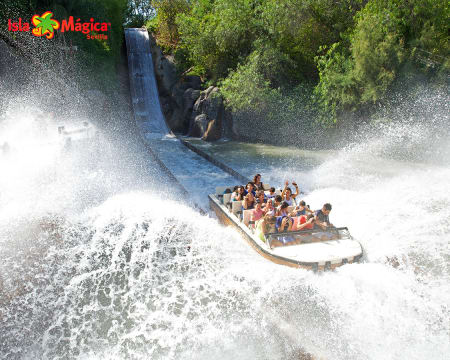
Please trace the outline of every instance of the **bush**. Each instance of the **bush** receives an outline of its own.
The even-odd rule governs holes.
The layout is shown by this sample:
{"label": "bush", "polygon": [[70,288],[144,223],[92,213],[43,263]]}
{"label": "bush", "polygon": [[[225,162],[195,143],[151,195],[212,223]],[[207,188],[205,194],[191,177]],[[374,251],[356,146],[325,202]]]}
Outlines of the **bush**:
{"label": "bush", "polygon": [[296,134],[309,129],[315,116],[312,109],[310,95],[313,87],[306,85],[300,85],[290,89],[278,87],[274,88],[272,82],[276,81],[276,76],[290,60],[284,55],[271,49],[264,48],[252,53],[245,64],[241,65],[220,83],[226,104],[234,113],[234,117],[239,133],[247,137],[271,142],[278,137],[285,137],[287,133],[296,133],[291,138],[297,138]]}

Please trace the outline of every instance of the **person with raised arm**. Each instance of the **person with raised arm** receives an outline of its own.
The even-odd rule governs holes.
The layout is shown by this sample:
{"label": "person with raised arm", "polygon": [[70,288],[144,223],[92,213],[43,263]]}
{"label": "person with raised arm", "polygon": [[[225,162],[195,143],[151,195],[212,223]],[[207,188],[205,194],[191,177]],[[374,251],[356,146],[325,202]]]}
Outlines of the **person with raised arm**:
{"label": "person with raised arm", "polygon": [[296,190],[296,192],[297,193],[293,194],[291,189],[292,188],[288,187],[289,183],[287,180],[285,183],[285,186],[283,190],[281,195],[283,199],[283,201],[287,202],[289,206],[294,205],[296,205],[295,200],[295,199],[299,194],[300,192],[297,184],[294,180],[292,183]]}

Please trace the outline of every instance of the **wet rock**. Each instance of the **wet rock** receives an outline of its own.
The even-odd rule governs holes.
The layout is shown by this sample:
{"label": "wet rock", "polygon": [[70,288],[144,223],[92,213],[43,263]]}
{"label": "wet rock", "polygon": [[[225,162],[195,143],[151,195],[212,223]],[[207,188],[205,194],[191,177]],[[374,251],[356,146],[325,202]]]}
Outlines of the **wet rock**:
{"label": "wet rock", "polygon": [[157,45],[155,40],[153,36],[149,33],[150,44],[154,67],[155,69],[155,74],[158,85],[160,96],[170,96],[173,86],[178,82],[174,60],[172,56],[165,56]]}
{"label": "wet rock", "polygon": [[202,140],[209,141],[215,141],[220,139],[222,135],[222,128],[221,123],[222,122],[217,119],[213,119],[212,121],[209,121],[207,128],[202,138]]}
{"label": "wet rock", "polygon": [[[189,122],[190,116],[192,112],[193,106],[197,98],[193,94],[195,90],[191,89],[193,88],[189,88],[184,92],[183,97],[183,121],[185,122]],[[199,96],[199,92],[198,90],[198,94]]]}
{"label": "wet rock", "polygon": [[208,119],[206,115],[205,114],[201,114],[201,115],[196,116],[193,122],[189,135],[195,137],[202,137],[207,129],[208,123]]}
{"label": "wet rock", "polygon": [[184,81],[189,87],[197,90],[201,89],[202,81],[201,83],[201,78],[198,76],[191,75],[189,76],[185,76],[183,79]]}
{"label": "wet rock", "polygon": [[200,97],[200,95],[201,91],[199,90],[193,90],[191,94],[192,99],[195,101]]}
{"label": "wet rock", "polygon": [[[190,131],[190,136],[197,136],[207,141],[213,141],[217,140],[222,136],[223,130],[223,119],[225,111],[223,103],[223,99],[217,87],[210,87],[200,93],[193,106],[191,118]],[[197,123],[198,119],[202,119],[202,121],[207,121],[206,126],[199,126]]]}

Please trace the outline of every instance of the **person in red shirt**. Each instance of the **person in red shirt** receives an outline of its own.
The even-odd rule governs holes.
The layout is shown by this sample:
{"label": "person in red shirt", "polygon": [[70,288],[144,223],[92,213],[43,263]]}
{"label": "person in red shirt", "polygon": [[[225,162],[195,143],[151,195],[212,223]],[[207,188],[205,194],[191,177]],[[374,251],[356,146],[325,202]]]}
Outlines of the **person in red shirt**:
{"label": "person in red shirt", "polygon": [[299,222],[298,221],[296,231],[303,230],[311,230],[314,228],[314,224],[315,218],[314,214],[310,214],[306,216],[301,214]]}

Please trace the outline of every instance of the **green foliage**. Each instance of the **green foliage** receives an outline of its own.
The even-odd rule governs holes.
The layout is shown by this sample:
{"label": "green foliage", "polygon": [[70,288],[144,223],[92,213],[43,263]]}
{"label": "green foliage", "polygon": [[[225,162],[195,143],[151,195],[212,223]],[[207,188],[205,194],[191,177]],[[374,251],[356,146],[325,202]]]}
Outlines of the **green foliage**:
{"label": "green foliage", "polygon": [[269,36],[269,41],[275,42],[281,51],[289,55],[297,65],[296,78],[300,81],[305,78],[315,79],[317,75],[317,70],[314,59],[321,47],[332,44],[339,41],[341,33],[345,32],[354,25],[354,15],[361,7],[362,0],[346,0],[337,2],[333,0],[267,0],[262,7],[262,17]]}
{"label": "green foliage", "polygon": [[[410,0],[371,0],[356,16],[357,21],[354,30],[341,41],[328,48],[326,53],[316,58],[316,62],[319,72],[320,80],[315,90],[316,99],[322,110],[321,120],[327,123],[336,121],[341,112],[358,110],[364,107],[368,107],[382,100],[397,77],[399,72],[405,61],[416,54],[423,54],[425,49],[427,54],[441,56],[443,68],[448,66],[448,37],[446,28],[443,24],[448,20],[448,3],[443,0],[434,1]],[[421,49],[415,49],[418,45]]]}
{"label": "green foliage", "polygon": [[154,9],[151,5],[150,0],[128,0],[127,5],[125,12],[125,22],[124,26],[128,28],[139,28],[143,26],[148,20],[155,18],[155,14]]}
{"label": "green foliage", "polygon": [[252,50],[252,43],[257,39],[261,29],[261,24],[256,15],[258,9],[255,1],[247,0],[218,0],[214,1],[202,0],[194,3],[190,12],[176,17],[181,36],[181,47],[188,49],[191,64],[205,70],[203,74],[216,81],[226,76],[230,69],[235,69],[239,63],[245,60]]}
{"label": "green foliage", "polygon": [[187,12],[189,8],[189,4],[187,0],[151,0],[151,4],[156,11],[156,24],[155,28],[157,35],[157,44],[167,49],[172,49],[176,47],[179,41],[179,37],[178,24],[176,23],[176,19],[179,15]]}
{"label": "green foliage", "polygon": [[[450,43],[448,28],[450,10],[448,0],[171,0],[12,0],[0,3],[0,20],[6,27],[7,14],[17,17],[37,11],[53,9],[57,20],[72,14],[85,21],[92,17],[113,24],[108,41],[87,41],[76,34],[67,34],[66,39],[83,50],[79,54],[81,63],[97,82],[109,88],[123,39],[122,24],[139,27],[145,24],[156,36],[157,43],[167,52],[171,52],[175,57],[179,73],[200,75],[207,85],[221,84],[228,106],[248,119],[255,119],[271,126],[284,121],[299,124],[303,127],[319,122],[326,127],[332,125],[349,112],[370,112],[400,83],[402,78],[426,76],[434,81],[448,82]],[[310,109],[312,96],[320,116]]]}
{"label": "green foliage", "polygon": [[273,49],[263,47],[251,53],[246,64],[238,65],[236,70],[230,72],[229,76],[221,82],[221,90],[226,102],[226,105],[234,111],[235,119],[239,124],[239,128],[251,138],[256,128],[258,133],[257,138],[271,142],[276,136],[285,136],[284,131],[297,132],[304,131],[312,125],[311,119],[315,117],[311,100],[312,88],[307,82],[290,89],[274,88],[271,79],[289,63],[285,56]]}

